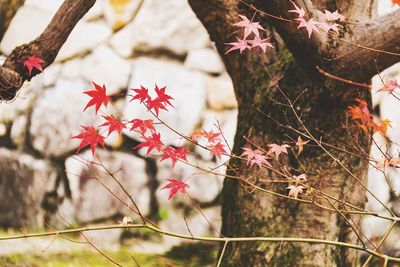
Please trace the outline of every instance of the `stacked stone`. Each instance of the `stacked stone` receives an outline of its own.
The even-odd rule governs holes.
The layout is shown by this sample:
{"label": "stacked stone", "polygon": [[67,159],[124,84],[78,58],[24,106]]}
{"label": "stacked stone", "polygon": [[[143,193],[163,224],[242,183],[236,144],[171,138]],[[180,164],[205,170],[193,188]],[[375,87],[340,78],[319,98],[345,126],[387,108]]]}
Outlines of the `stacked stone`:
{"label": "stacked stone", "polygon": [[[236,125],[237,106],[230,78],[206,31],[191,10],[186,0],[163,1],[155,0],[99,0],[72,32],[53,64],[24,85],[16,99],[11,103],[0,103],[0,216],[0,225],[19,227],[43,227],[42,217],[58,227],[65,226],[64,219],[70,222],[90,223],[121,219],[124,214],[137,219],[133,214],[130,199],[116,183],[96,166],[84,163],[93,159],[91,152],[86,150],[74,155],[80,141],[70,138],[81,131],[80,125],[101,125],[102,117],[95,115],[93,110],[83,111],[88,99],[82,92],[92,89],[91,81],[107,85],[108,94],[128,95],[130,89],[142,85],[152,88],[156,84],[168,87],[168,93],[174,97],[174,108],[168,113],[161,113],[161,119],[180,132],[188,134],[200,128],[218,130],[213,126],[217,119],[231,148]],[[144,215],[156,218],[164,229],[189,234],[187,228],[196,235],[218,235],[188,198],[176,197],[168,202],[168,192],[160,190],[165,184],[165,178],[176,177],[188,177],[199,170],[179,162],[173,170],[169,162],[160,162],[155,158],[145,157],[143,151],[132,151],[132,146],[140,141],[138,137],[126,131],[122,137],[112,134],[107,140],[107,149],[97,151],[106,168],[112,171],[130,194]],[[14,47],[32,40],[42,32],[62,2],[61,0],[27,0],[14,18],[0,45],[0,53],[8,56]],[[191,198],[203,207],[202,211],[213,224],[216,230],[220,228],[220,214],[218,200],[224,177],[208,174],[198,174],[189,179]],[[188,146],[193,153],[188,160],[205,168],[215,168],[219,163],[206,152],[194,147],[163,127],[158,128],[168,145]],[[98,113],[102,114],[145,119],[151,116],[139,103],[129,103],[130,97],[118,97],[114,105]],[[160,249],[176,244],[180,239],[165,239]],[[225,172],[222,166],[218,172]]]}

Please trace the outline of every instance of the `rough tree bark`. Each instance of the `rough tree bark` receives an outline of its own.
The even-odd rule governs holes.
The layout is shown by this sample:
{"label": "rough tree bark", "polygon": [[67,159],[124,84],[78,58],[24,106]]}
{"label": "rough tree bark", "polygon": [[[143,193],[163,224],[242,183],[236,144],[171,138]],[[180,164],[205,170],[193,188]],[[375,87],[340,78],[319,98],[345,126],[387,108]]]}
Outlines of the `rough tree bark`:
{"label": "rough tree bark", "polygon": [[[338,9],[353,21],[360,21],[354,24],[346,24],[340,35],[343,41],[321,34],[316,34],[310,39],[294,24],[272,19],[257,13],[254,19],[267,28],[276,48],[261,56],[250,53],[225,55],[226,43],[231,42],[239,35],[238,29],[232,26],[239,19],[238,14],[244,14],[251,19],[255,12],[246,4],[251,4],[262,11],[285,18],[294,18],[287,11],[293,7],[290,1],[273,0],[265,1],[211,0],[189,0],[191,7],[207,29],[225,63],[233,81],[239,106],[238,123],[233,154],[241,154],[241,147],[255,144],[264,147],[271,143],[281,143],[289,139],[295,140],[300,135],[287,126],[306,132],[290,107],[278,103],[289,104],[275,85],[276,80],[284,92],[292,101],[300,96],[293,108],[301,115],[301,120],[313,136],[338,148],[326,148],[338,162],[317,146],[306,150],[298,159],[291,154],[284,159],[292,175],[307,173],[314,187],[331,195],[362,207],[365,200],[365,189],[342,166],[346,167],[361,181],[366,185],[367,161],[343,151],[344,150],[358,154],[369,155],[370,137],[349,122],[346,115],[347,108],[354,103],[355,98],[363,99],[370,103],[370,92],[366,89],[339,82],[320,74],[315,67],[319,66],[331,73],[351,80],[368,83],[376,71],[376,65],[382,70],[400,59],[397,55],[381,54],[354,46],[350,42],[366,45],[373,48],[399,52],[400,38],[399,12],[382,18],[374,19],[376,1],[362,1],[362,9],[359,1],[307,0],[295,2],[317,17],[322,13],[319,9],[328,8],[332,11]],[[352,228],[339,214],[308,204],[270,195],[247,187],[238,180],[225,179],[222,197],[222,233],[227,236],[311,237],[355,243],[360,242]],[[293,243],[282,244],[256,242],[229,243],[223,256],[222,266],[358,266],[359,257],[355,251],[338,247]],[[237,160],[231,160],[228,172],[246,177],[261,187],[287,195],[286,185],[262,182],[267,178],[279,178],[274,173],[249,167]],[[361,217],[345,215],[357,225]],[[331,207],[324,199],[316,198],[318,203]],[[340,209],[339,203],[333,204]]]}
{"label": "rough tree bark", "polygon": [[9,100],[13,99],[25,80],[29,80],[38,73],[37,69],[32,72],[33,76],[29,76],[28,70],[24,67],[23,62],[31,56],[35,56],[40,58],[45,61],[42,65],[43,69],[50,65],[55,59],[62,46],[77,23],[87,12],[94,4],[96,0],[65,0],[57,12],[52,20],[42,34],[34,40],[27,44],[16,47],[8,57],[0,68],[0,100]]}

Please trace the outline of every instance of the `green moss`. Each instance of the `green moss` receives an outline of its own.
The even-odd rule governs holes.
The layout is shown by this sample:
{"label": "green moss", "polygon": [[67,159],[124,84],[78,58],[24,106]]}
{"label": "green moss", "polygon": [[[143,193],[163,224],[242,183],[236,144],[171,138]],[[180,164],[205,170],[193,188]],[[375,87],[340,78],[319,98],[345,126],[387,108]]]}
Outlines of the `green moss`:
{"label": "green moss", "polygon": [[284,249],[278,249],[270,261],[268,266],[274,266],[278,267],[287,266],[297,266],[299,262],[301,262],[303,255],[300,248],[296,245],[292,243],[286,243]]}
{"label": "green moss", "polygon": [[277,56],[277,58],[274,62],[274,63],[267,67],[272,77],[273,76],[274,77],[276,75],[281,75],[282,73],[293,60],[293,57],[289,50],[286,48],[282,48],[279,52]]}
{"label": "green moss", "polygon": [[[134,253],[126,249],[122,249],[114,252],[110,251],[102,251],[108,256],[115,261],[123,266],[137,266],[137,264],[142,267],[159,266],[190,266],[194,267],[207,266],[213,266],[216,259],[216,247],[202,244],[201,248],[196,245],[188,246],[184,246],[176,248],[171,252],[165,255],[151,254],[144,254]],[[75,250],[63,253],[46,253],[33,255],[27,254],[16,254],[0,257],[0,266],[5,267],[35,267],[39,266],[48,267],[59,267],[92,266],[100,267],[105,266],[112,266],[111,262],[97,252],[92,252],[85,250]]]}

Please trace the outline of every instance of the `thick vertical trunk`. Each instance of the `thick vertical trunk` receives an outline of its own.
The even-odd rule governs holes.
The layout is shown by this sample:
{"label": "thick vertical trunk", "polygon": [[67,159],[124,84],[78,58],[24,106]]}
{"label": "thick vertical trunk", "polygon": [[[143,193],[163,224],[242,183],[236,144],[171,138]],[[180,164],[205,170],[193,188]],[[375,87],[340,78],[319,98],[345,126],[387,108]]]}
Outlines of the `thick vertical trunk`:
{"label": "thick vertical trunk", "polygon": [[[262,236],[285,237],[306,237],[357,243],[357,236],[343,218],[335,212],[325,210],[317,206],[275,196],[252,189],[239,181],[226,179],[223,192],[223,224],[222,233],[227,236]],[[306,92],[297,101],[294,108],[301,115],[301,119],[313,136],[341,149],[360,154],[354,147],[354,138],[356,138],[360,148],[369,151],[369,139],[358,129],[346,124],[346,111],[348,106],[353,104],[354,98],[369,98],[369,94],[365,89],[361,90],[327,80],[311,70],[305,70],[296,65],[288,52],[282,49],[272,66],[268,67],[274,78],[279,80],[280,86],[292,101],[307,88]],[[239,103],[238,125],[233,154],[240,154],[242,146],[249,146],[253,143],[265,148],[268,144],[289,141],[288,135],[295,140],[299,135],[285,125],[306,133],[289,107],[279,104],[274,99],[284,104],[288,103],[270,79],[256,79],[249,77],[247,81],[242,79],[237,86],[245,86],[250,82],[256,89],[253,100]],[[222,266],[357,266],[358,259],[357,252],[342,248],[323,245],[311,245],[303,243],[277,243],[247,242],[229,244],[224,254]],[[365,190],[338,164],[314,142],[309,142],[313,146],[307,147],[298,158],[292,152],[280,162],[286,164],[289,172],[295,176],[306,172],[313,187],[340,199],[344,199],[362,208],[365,198]],[[273,173],[253,167],[248,168],[243,161],[232,160],[230,173],[239,175],[264,188],[287,195],[287,184],[263,182],[267,179],[283,178]],[[328,151],[360,179],[365,183],[366,177],[367,161],[339,150],[326,147]],[[329,202],[323,200],[318,193],[311,193],[304,198],[310,199],[315,195],[316,202],[330,208]],[[360,217],[351,215],[352,222],[358,224]],[[255,74],[262,77],[267,75]]]}
{"label": "thick vertical trunk", "polygon": [[[268,20],[237,0],[189,0],[193,10],[207,29],[224,61],[233,82],[239,106],[238,124],[233,153],[240,156],[243,147],[255,148],[253,144],[268,150],[268,144],[293,143],[302,132],[314,138],[298,157],[292,149],[287,156],[282,157],[274,167],[292,175],[307,174],[310,188],[300,198],[314,201],[314,205],[256,190],[241,180],[225,179],[222,197],[222,214],[223,220],[222,233],[226,236],[240,237],[245,236],[304,237],[346,242],[356,244],[361,242],[358,237],[360,216],[347,213],[349,209],[334,199],[339,199],[361,208],[365,200],[365,189],[370,141],[369,135],[348,119],[347,112],[348,107],[355,104],[355,97],[370,102],[370,92],[366,89],[353,86],[322,75],[317,70],[316,65],[324,66],[329,71],[360,82],[368,82],[372,74],[370,63],[366,61],[356,65],[350,64],[344,59],[356,61],[353,57],[339,55],[349,55],[348,49],[355,50],[350,55],[360,52],[368,56],[369,50],[358,51],[351,46],[338,49],[326,39],[317,37],[309,39],[292,25],[278,20]],[[302,243],[229,242],[222,257],[222,266],[358,266],[359,257],[356,251],[340,247]],[[261,22],[276,47],[262,55],[252,52],[225,54],[226,44],[242,33],[232,25],[238,21],[240,13]],[[245,162],[234,159],[230,163],[229,173],[246,179],[263,188],[284,195],[288,194],[287,183],[272,183],[274,179],[285,179],[274,172],[254,166],[250,168]],[[246,1],[278,16],[287,17],[287,12],[292,6],[289,1]],[[337,1],[322,0],[313,2],[316,7],[335,10]],[[379,62],[387,66],[391,57],[385,57]],[[352,14],[356,17],[372,15],[365,10],[363,14]],[[356,34],[363,38],[375,31]],[[292,109],[283,93],[293,102]],[[365,32],[367,24],[358,29]],[[386,47],[392,45],[397,42],[387,42]],[[301,123],[295,115],[294,110],[300,116]],[[326,194],[334,198],[327,201]],[[277,88],[276,80],[284,93]],[[372,6],[372,0],[365,3]],[[380,26],[386,22],[377,21]],[[338,58],[331,61],[325,58]],[[341,214],[334,209],[341,209]],[[293,55],[285,47],[289,48]]]}

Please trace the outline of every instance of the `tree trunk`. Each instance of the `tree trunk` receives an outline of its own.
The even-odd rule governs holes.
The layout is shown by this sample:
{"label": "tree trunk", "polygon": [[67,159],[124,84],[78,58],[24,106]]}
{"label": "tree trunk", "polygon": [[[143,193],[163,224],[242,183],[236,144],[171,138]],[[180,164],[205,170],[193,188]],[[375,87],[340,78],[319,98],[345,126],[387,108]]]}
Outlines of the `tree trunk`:
{"label": "tree trunk", "polygon": [[[222,200],[223,234],[227,236],[305,237],[339,241],[357,244],[357,236],[343,218],[336,212],[328,211],[314,205],[271,195],[251,188],[236,180],[225,179]],[[306,127],[318,140],[322,137],[322,141],[341,149],[357,154],[362,154],[354,145],[355,138],[364,153],[369,151],[369,138],[356,127],[348,126],[346,112],[348,106],[353,104],[356,97],[364,99],[370,98],[368,91],[332,82],[311,70],[306,70],[296,65],[289,52],[283,48],[278,55],[274,64],[268,68],[274,78],[279,79],[279,85],[292,101],[300,96],[294,107]],[[291,108],[283,105],[288,103],[270,79],[261,79],[255,84],[249,80],[255,77],[249,77],[248,81],[241,81],[241,84],[249,83],[257,88],[252,102],[248,101],[239,103],[238,125],[233,153],[240,154],[243,147],[250,147],[254,144],[267,149],[268,144],[290,142],[300,136],[291,128],[306,132],[296,118]],[[245,242],[228,244],[223,259],[223,266],[357,266],[358,256],[357,251],[324,245],[311,245],[304,243],[280,243]],[[345,200],[361,208],[365,200],[365,191],[358,182],[314,142],[311,142],[297,158],[292,151],[280,162],[288,166],[288,171],[293,175],[306,173],[314,188],[337,198]],[[283,179],[274,173],[254,167],[250,168],[242,161],[234,160],[230,162],[230,174],[242,176],[261,187],[284,195],[288,194],[287,184],[262,182],[267,179]],[[368,161],[339,150],[326,147],[328,151],[361,180],[365,185]],[[309,192],[307,199],[315,197],[317,203],[332,208],[318,193]],[[360,217],[346,215],[357,226]],[[335,201],[331,201],[338,208],[342,208]]]}
{"label": "tree trunk", "polygon": [[19,8],[23,5],[25,0],[0,0],[0,41],[1,41],[12,19],[16,13]]}
{"label": "tree trunk", "polygon": [[[347,64],[341,64],[340,60],[327,63],[323,58],[341,56],[340,50],[329,49],[324,56],[319,54],[327,41],[309,39],[289,23],[277,22],[273,29],[269,20],[237,0],[189,0],[191,7],[207,29],[225,63],[233,82],[239,107],[238,122],[233,154],[239,155],[243,152],[242,147],[261,148],[268,150],[268,144],[289,144],[294,148],[294,142],[302,133],[314,137],[299,156],[293,150],[281,158],[275,168],[293,175],[307,174],[310,186],[314,188],[299,196],[316,204],[301,202],[256,190],[241,180],[225,179],[222,196],[222,234],[231,237],[260,236],[317,238],[358,244],[360,216],[343,212],[339,213],[334,210],[350,210],[335,200],[327,200],[323,193],[361,208],[365,201],[365,190],[370,142],[370,135],[363,131],[348,118],[347,111],[357,98],[371,102],[369,89],[353,86],[323,75],[316,70],[318,65],[361,82],[368,83],[372,75],[370,63],[365,62],[363,68]],[[359,256],[357,251],[335,246],[301,243],[233,242],[226,245],[221,266],[358,266]],[[239,14],[243,14],[266,27],[275,47],[260,55],[255,52],[233,53],[225,54],[226,44],[242,34],[233,24],[239,21]],[[229,164],[228,173],[242,178],[265,189],[288,196],[287,183],[272,183],[265,180],[284,179],[274,172],[254,166],[249,168],[243,160],[233,159]],[[268,12],[285,18],[290,1],[265,1],[262,5],[270,5]],[[324,5],[335,5],[333,0],[317,1]],[[280,8],[284,10],[284,16],[274,10]],[[384,66],[390,64],[382,60]]]}

